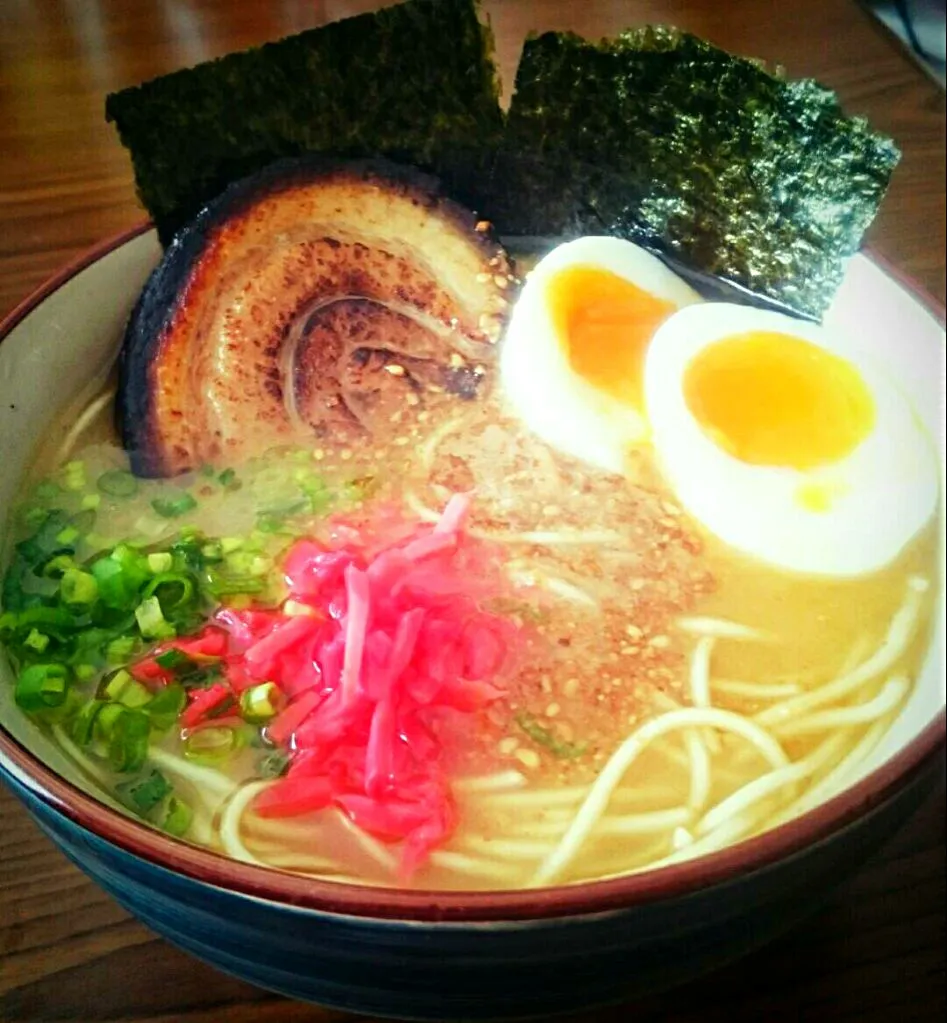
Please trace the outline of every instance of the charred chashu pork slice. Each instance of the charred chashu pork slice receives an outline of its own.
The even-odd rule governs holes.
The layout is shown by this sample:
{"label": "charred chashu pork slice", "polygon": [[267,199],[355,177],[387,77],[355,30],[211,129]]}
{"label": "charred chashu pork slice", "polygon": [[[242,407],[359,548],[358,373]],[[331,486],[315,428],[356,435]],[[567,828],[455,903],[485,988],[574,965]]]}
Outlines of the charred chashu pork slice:
{"label": "charred chashu pork slice", "polygon": [[349,162],[307,158],[279,163],[231,187],[175,239],[147,283],[128,324],[121,357],[118,408],[119,429],[135,473],[146,476],[171,476],[206,463],[238,460],[275,444],[321,440],[355,443],[386,436],[394,410],[444,400],[443,396],[477,397],[490,375],[494,346],[504,326],[513,282],[508,260],[486,223],[441,194],[435,179],[385,161]]}

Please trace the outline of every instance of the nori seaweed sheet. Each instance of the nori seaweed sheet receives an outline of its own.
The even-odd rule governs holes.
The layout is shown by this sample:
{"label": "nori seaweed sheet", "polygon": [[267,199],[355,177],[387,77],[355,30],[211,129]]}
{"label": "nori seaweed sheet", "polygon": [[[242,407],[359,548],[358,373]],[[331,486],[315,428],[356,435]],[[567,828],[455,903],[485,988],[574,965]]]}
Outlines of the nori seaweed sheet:
{"label": "nori seaweed sheet", "polygon": [[754,61],[733,56],[689,34],[662,27],[646,27],[594,45],[571,34],[549,33],[527,40],[519,67],[502,150],[495,171],[488,209],[503,233],[571,236],[592,233],[616,234],[759,293],[809,316],[818,317],[833,297],[844,270],[843,259],[855,252],[880,203],[900,153],[890,140],[872,133],[864,119],[844,117],[833,93],[812,81],[788,81]]}
{"label": "nori seaweed sheet", "polygon": [[863,119],[845,117],[832,92],[811,81],[791,81],[677,29],[649,26],[594,44],[567,33],[549,33],[526,40],[508,118],[500,111],[490,32],[478,19],[477,0],[409,0],[400,4],[183,70],[107,97],[106,112],[132,156],[138,192],[165,243],[230,183],[282,157],[310,152],[353,157],[383,156],[435,173],[452,196],[491,219],[501,234],[562,237],[601,232],[625,237],[711,279],[729,282],[781,308],[818,320],[834,294],[845,268],[877,210],[900,154],[891,141],[873,133]]}
{"label": "nori seaweed sheet", "polygon": [[164,243],[206,203],[234,181],[279,158],[314,152],[356,157],[384,156],[435,172],[456,197],[475,206],[478,183],[486,178],[503,123],[490,32],[478,21],[476,0],[410,0],[399,5],[345,20],[176,72],[106,97],[106,118],[116,124],[122,141],[131,153],[139,197],[153,218]]}

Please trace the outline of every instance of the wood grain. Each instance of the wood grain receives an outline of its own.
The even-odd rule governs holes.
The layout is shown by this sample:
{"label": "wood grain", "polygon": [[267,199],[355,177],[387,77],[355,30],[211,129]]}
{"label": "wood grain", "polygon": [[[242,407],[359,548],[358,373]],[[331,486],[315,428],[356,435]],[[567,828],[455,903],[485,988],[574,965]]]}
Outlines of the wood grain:
{"label": "wood grain", "polygon": [[[0,0],[0,316],[64,262],[103,237],[141,221],[128,160],[102,115],[104,93],[197,61],[378,6],[375,0]],[[815,76],[836,90],[845,105],[894,137],[905,153],[881,213],[869,234],[870,244],[942,302],[945,294],[945,125],[943,96],[852,0],[777,2],[685,0],[488,0],[505,82],[510,83],[524,33],[533,28],[571,29],[595,38],[644,21],[678,24],[735,51],[782,63],[793,76]],[[791,935],[739,964],[661,999],[578,1017],[582,1023],[728,1021],[931,1021],[943,1019],[945,1008],[945,852],[943,785],[893,843],[834,896],[823,911]],[[281,999],[218,973],[155,938],[66,862],[4,789],[0,794],[0,1019],[9,1023],[120,1021],[150,1023],[339,1023],[353,1017]]]}

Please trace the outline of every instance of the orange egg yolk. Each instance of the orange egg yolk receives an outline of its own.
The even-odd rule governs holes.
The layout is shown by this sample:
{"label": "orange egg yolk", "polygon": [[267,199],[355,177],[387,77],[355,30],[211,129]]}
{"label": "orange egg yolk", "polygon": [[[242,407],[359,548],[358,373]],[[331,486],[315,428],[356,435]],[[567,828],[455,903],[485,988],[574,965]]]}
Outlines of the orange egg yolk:
{"label": "orange egg yolk", "polygon": [[873,397],[858,370],[848,361],[808,341],[785,334],[761,331],[729,336],[707,346],[688,364],[683,383],[685,400],[692,415],[717,445],[747,464],[805,470],[833,464],[851,453],[870,433],[876,420]]}
{"label": "orange egg yolk", "polygon": [[573,266],[555,273],[547,285],[549,306],[556,331],[573,371],[598,390],[637,410],[643,406],[643,368],[646,349],[656,330],[677,308],[674,304],[657,298],[618,275],[594,266]]}

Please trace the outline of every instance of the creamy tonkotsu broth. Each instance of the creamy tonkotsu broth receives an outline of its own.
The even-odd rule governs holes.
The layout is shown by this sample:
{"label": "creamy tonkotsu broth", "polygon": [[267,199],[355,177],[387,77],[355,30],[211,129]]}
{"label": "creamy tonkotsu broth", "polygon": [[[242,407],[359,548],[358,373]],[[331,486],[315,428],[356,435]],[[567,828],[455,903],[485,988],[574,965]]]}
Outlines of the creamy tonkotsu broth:
{"label": "creamy tonkotsu broth", "polygon": [[[157,827],[242,860],[338,880],[439,889],[489,889],[572,882],[660,866],[715,850],[800,814],[843,786],[880,740],[906,700],[928,638],[933,597],[934,531],[930,524],[885,568],[862,577],[829,580],[775,569],[718,541],[686,514],[645,451],[629,479],[575,462],[527,431],[500,398],[446,404],[431,413],[395,409],[383,443],[339,447],[327,443],[269,451],[246,464],[209,466],[174,480],[133,480],[111,429],[111,393],[106,386],[86,404],[90,414],[65,417],[49,432],[19,509],[4,597],[4,640],[20,667],[66,663],[68,698],[59,699],[55,671],[19,702],[101,788]],[[425,539],[458,494],[473,494],[463,531],[473,553],[469,613],[480,615],[511,656],[488,677],[497,692],[475,707],[447,708],[426,724],[439,745],[429,779],[451,818],[405,871],[403,835],[387,834],[374,816],[364,828],[354,799],[306,811],[305,799],[265,816],[255,806],[301,748],[293,739],[272,740],[273,717],[306,696],[253,686],[255,707],[239,699],[210,710],[193,728],[182,724],[183,704],[157,708],[142,740],[127,722],[146,718],[161,686],[183,684],[188,706],[245,666],[232,628],[226,653],[165,657],[168,677],[148,679],[137,666],[199,632],[221,605],[246,616],[252,608],[282,608],[281,626],[315,616],[287,591],[286,557],[301,537],[330,548],[376,541],[382,527]],[[133,603],[160,577],[158,622],[118,606],[75,633],[35,607],[67,608],[55,595],[68,577],[76,615],[88,612],[93,577],[100,601],[109,573],[90,566],[122,544],[144,559]],[[203,588],[173,632],[162,631],[186,599],[177,578],[193,570]],[[376,811],[387,791],[364,781]],[[10,584],[20,551],[22,583]],[[477,590],[478,565],[492,583]],[[41,553],[28,546],[46,528]],[[373,742],[367,731],[350,748]]]}

